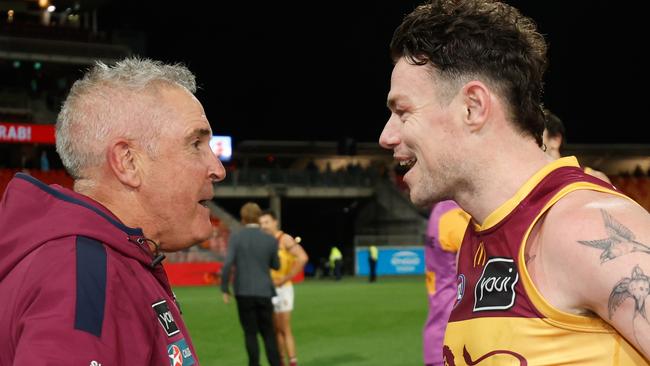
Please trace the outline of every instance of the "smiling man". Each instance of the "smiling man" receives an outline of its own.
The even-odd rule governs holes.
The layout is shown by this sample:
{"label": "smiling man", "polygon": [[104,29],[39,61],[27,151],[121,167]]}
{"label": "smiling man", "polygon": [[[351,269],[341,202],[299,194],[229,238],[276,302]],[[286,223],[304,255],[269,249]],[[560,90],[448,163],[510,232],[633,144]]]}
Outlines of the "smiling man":
{"label": "smiling man", "polygon": [[412,202],[423,205],[453,198],[472,218],[458,255],[458,291],[445,336],[442,364],[541,365],[647,365],[650,354],[650,314],[645,306],[650,289],[650,214],[604,181],[584,173],[573,156],[550,162],[540,147],[545,123],[541,105],[542,78],[546,65],[546,44],[532,21],[507,4],[486,0],[434,1],[409,13],[395,32],[390,48],[395,62],[387,104],[392,113],[380,137],[380,145],[391,150],[399,163],[410,168],[404,177]]}
{"label": "smiling man", "polygon": [[209,147],[211,128],[201,104],[193,95],[196,89],[194,75],[184,67],[142,59],[126,59],[111,66],[98,63],[73,85],[57,120],[57,150],[66,168],[75,181],[73,190],[47,185],[27,175],[19,174],[11,181],[0,205],[0,253],[0,321],[4,330],[0,335],[0,365],[165,365],[198,365],[196,354],[160,261],[164,258],[160,251],[177,251],[208,238],[212,232],[207,202],[213,197],[213,183],[225,178],[225,170]]}

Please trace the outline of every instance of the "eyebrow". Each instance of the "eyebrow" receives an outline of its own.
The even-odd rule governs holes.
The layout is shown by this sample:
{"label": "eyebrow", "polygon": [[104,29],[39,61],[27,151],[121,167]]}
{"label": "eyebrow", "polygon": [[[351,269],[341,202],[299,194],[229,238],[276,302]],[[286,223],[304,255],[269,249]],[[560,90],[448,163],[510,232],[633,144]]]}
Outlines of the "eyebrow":
{"label": "eyebrow", "polygon": [[402,99],[409,99],[407,98],[401,94],[396,94],[394,95],[389,97],[387,101],[387,108],[391,110],[392,111],[395,107],[396,104]]}
{"label": "eyebrow", "polygon": [[191,141],[194,137],[198,137],[211,136],[212,133],[210,129],[206,128],[196,128],[188,135],[186,139]]}

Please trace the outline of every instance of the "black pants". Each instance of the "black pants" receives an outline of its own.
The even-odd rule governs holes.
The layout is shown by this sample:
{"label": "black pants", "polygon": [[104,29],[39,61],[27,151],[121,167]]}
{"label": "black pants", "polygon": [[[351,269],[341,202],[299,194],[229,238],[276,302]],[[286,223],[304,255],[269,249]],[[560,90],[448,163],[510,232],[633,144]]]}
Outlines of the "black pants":
{"label": "black pants", "polygon": [[377,261],[371,258],[369,258],[369,275],[370,273],[369,281],[371,282],[375,282],[376,280],[376,269]]}
{"label": "black pants", "polygon": [[337,281],[341,279],[342,275],[342,266],[343,264],[342,260],[338,259],[334,261],[334,274],[335,278]]}
{"label": "black pants", "polygon": [[249,360],[249,366],[259,366],[259,347],[257,337],[258,331],[263,339],[268,361],[271,366],[280,366],[280,358],[274,329],[272,316],[273,312],[273,306],[270,298],[266,297],[250,296],[236,296],[240,323],[244,331],[246,348]]}

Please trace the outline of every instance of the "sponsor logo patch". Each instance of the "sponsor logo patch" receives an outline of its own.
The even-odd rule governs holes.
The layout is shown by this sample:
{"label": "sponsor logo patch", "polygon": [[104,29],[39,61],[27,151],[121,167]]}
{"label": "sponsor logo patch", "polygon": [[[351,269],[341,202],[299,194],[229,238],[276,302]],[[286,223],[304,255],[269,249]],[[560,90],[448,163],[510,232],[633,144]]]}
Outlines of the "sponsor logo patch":
{"label": "sponsor logo patch", "polygon": [[165,299],[152,304],[152,306],[157,316],[158,320],[168,336],[172,336],[180,332],[178,327],[174,320],[171,312]]}
{"label": "sponsor logo patch", "polygon": [[167,349],[170,362],[170,366],[190,366],[195,364],[194,358],[191,351],[184,338],[178,341],[168,345]]}
{"label": "sponsor logo patch", "polygon": [[457,292],[455,301],[454,306],[454,308],[460,303],[464,296],[466,282],[465,281],[465,277],[463,274],[459,274],[457,280]]}
{"label": "sponsor logo patch", "polygon": [[488,259],[481,276],[477,282],[474,291],[475,299],[473,311],[504,310],[510,309],[514,305],[516,296],[515,286],[519,278],[517,269],[514,260],[510,258],[497,258]]}

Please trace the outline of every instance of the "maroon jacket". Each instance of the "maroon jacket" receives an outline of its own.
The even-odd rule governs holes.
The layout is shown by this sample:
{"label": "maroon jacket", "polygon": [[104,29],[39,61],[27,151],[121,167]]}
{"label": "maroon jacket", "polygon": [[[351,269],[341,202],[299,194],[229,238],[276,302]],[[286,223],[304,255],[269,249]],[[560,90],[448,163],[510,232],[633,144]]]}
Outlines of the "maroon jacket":
{"label": "maroon jacket", "polygon": [[19,365],[71,365],[75,366],[150,365],[198,365],[198,360],[187,330],[183,322],[163,268],[159,263],[152,267],[153,256],[146,243],[141,229],[128,228],[103,206],[87,197],[56,185],[48,186],[30,176],[19,173],[9,184],[0,203],[0,330],[0,366]]}

